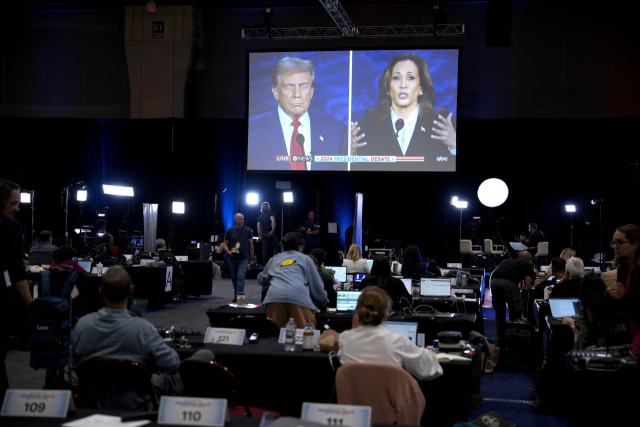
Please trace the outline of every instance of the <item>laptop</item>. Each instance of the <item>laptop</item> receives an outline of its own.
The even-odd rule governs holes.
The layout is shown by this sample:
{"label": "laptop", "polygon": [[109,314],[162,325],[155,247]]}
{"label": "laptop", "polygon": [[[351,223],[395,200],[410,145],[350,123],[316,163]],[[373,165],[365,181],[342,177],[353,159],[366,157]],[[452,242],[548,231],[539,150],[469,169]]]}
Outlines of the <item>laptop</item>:
{"label": "laptop", "polygon": [[88,273],[90,273],[91,272],[92,262],[89,260],[77,260],[78,264]]}
{"label": "laptop", "polygon": [[362,292],[358,291],[341,291],[337,291],[337,303],[336,310],[338,314],[343,313],[353,315],[353,311],[355,311],[359,297]]}
{"label": "laptop", "polygon": [[420,295],[422,296],[434,298],[451,298],[451,278],[421,278]]}
{"label": "laptop", "polygon": [[373,261],[375,260],[371,259],[366,259],[366,262],[369,268],[369,270],[371,270],[373,266]]}
{"label": "laptop", "polygon": [[333,266],[327,266],[324,268],[331,269],[334,273],[334,278],[338,281],[343,282],[343,283],[347,281],[347,267],[339,266],[341,267]]}
{"label": "laptop", "polygon": [[409,339],[414,343],[418,343],[418,324],[413,322],[392,322],[386,321],[382,323],[388,330],[393,331],[405,336]]}
{"label": "laptop", "polygon": [[569,317],[579,314],[579,310],[581,306],[580,298],[568,297],[562,298],[549,298],[549,302],[552,316],[558,318],[566,316]]}
{"label": "laptop", "polygon": [[410,295],[412,294],[412,279],[410,278],[404,278],[400,279],[403,283],[405,287]]}

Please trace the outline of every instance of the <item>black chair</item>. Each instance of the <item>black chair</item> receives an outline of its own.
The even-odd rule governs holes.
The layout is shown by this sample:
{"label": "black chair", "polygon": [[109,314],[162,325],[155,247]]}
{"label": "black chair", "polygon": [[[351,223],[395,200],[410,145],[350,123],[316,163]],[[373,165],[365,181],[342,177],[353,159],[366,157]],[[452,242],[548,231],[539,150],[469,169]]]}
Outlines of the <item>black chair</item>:
{"label": "black chair", "polygon": [[231,319],[228,323],[228,328],[245,329],[247,336],[249,336],[254,333],[258,333],[259,337],[269,337],[278,338],[280,334],[280,329],[274,321],[266,317],[258,316],[238,316]]}
{"label": "black chair", "polygon": [[329,319],[321,323],[319,329],[321,331],[325,331],[324,326],[327,325],[332,329],[339,333],[341,333],[347,330],[352,328],[352,319]]}
{"label": "black chair", "polygon": [[227,399],[228,403],[230,416],[260,417],[267,412],[273,412],[277,418],[281,416],[278,412],[248,406],[239,383],[233,374],[224,366],[219,363],[214,362],[186,359],[180,364],[179,373],[185,387],[184,395],[192,397],[202,397]]}
{"label": "black chair", "polygon": [[76,369],[80,388],[80,394],[87,407],[105,409],[130,409],[120,407],[110,400],[98,401],[93,390],[100,389],[113,389],[127,391],[131,390],[148,397],[153,407],[158,408],[154,397],[151,380],[151,375],[144,366],[134,361],[122,359],[110,359],[98,357],[83,360]]}
{"label": "black chair", "polygon": [[400,318],[403,321],[418,322],[418,333],[422,333],[425,334],[425,344],[431,344],[437,337],[438,333],[444,331],[444,325],[439,320],[431,318],[419,316],[408,316]]}

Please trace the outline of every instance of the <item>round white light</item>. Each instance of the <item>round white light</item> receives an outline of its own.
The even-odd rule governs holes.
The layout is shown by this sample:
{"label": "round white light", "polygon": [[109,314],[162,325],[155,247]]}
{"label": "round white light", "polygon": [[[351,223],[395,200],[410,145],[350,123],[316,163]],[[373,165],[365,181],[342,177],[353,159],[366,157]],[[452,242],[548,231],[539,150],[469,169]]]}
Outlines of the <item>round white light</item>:
{"label": "round white light", "polygon": [[496,178],[492,178],[484,181],[478,188],[478,197],[482,204],[488,207],[496,207],[502,205],[507,199],[509,192],[508,188],[505,182]]}

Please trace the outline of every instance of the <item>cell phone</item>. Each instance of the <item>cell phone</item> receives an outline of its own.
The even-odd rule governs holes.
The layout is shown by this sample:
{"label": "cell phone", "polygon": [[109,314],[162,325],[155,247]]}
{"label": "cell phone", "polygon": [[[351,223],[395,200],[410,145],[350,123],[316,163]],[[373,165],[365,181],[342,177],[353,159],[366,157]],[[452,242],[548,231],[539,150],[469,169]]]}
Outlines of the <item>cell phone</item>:
{"label": "cell phone", "polygon": [[254,333],[250,336],[249,340],[249,344],[257,343],[259,338],[259,337],[258,333]]}

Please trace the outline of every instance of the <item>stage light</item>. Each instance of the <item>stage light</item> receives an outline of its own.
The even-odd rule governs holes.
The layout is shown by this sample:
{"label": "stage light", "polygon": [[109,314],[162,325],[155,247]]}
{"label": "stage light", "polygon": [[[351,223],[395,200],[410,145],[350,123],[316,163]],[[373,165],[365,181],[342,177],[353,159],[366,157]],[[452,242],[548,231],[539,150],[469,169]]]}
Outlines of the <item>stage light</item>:
{"label": "stage light", "polygon": [[21,192],[21,198],[20,203],[26,204],[30,204],[31,202],[31,193],[29,192]]}
{"label": "stage light", "polygon": [[454,203],[454,205],[455,207],[461,209],[467,208],[468,204],[468,202],[466,201],[459,201],[459,200]]}
{"label": "stage light", "polygon": [[600,204],[605,200],[601,199],[593,199],[592,201],[591,199],[591,204],[594,205]]}
{"label": "stage light", "polygon": [[185,212],[185,203],[183,202],[176,202],[174,201],[172,205],[172,212],[175,214],[184,214]]}
{"label": "stage light", "polygon": [[134,196],[134,192],[132,187],[119,186],[109,185],[103,184],[103,190],[104,194],[112,195],[127,196],[132,197]]}
{"label": "stage light", "polygon": [[565,205],[566,212],[570,212],[571,213],[576,212],[576,208],[575,205]]}
{"label": "stage light", "polygon": [[456,196],[452,196],[450,199],[449,204],[450,202],[450,204],[455,206],[458,200],[458,197]]}
{"label": "stage light", "polygon": [[509,192],[508,187],[504,181],[496,178],[491,178],[482,182],[477,191],[478,197],[482,204],[491,208],[502,205],[508,197]]}
{"label": "stage light", "polygon": [[283,196],[285,204],[286,203],[292,203],[293,201],[293,193],[291,192],[283,192]]}
{"label": "stage light", "polygon": [[77,193],[77,200],[83,202],[87,200],[87,190],[78,190]]}
{"label": "stage light", "polygon": [[259,202],[259,195],[256,193],[247,193],[246,199],[246,203],[249,205],[257,205]]}

